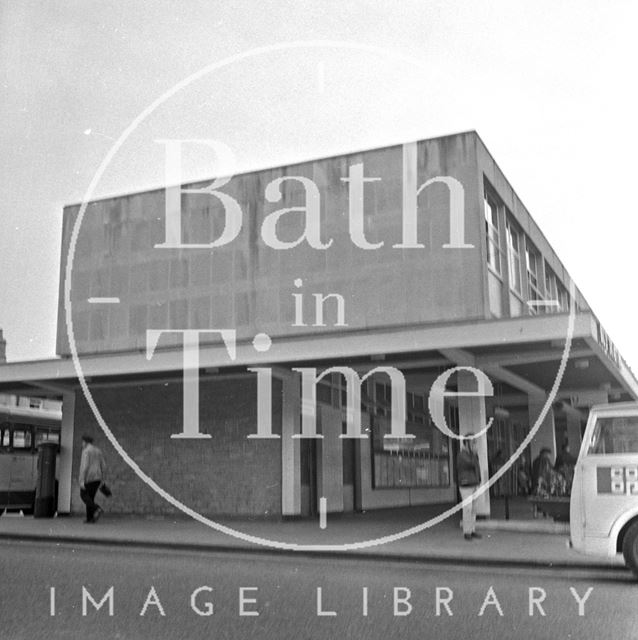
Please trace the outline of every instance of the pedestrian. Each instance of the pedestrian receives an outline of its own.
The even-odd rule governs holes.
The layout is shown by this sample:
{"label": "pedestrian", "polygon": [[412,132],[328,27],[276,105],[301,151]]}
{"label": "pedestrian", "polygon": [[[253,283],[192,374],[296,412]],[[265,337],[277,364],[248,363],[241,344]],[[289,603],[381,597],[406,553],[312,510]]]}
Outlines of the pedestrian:
{"label": "pedestrian", "polygon": [[531,474],[526,455],[522,454],[518,462],[517,471],[518,494],[525,496],[530,495],[532,488],[532,483]]}
{"label": "pedestrian", "polygon": [[558,455],[555,462],[555,470],[560,471],[562,467],[569,466],[575,466],[577,459],[571,454],[569,442],[566,439],[561,447],[561,451]]}
{"label": "pedestrian", "polygon": [[544,461],[549,460],[551,465],[551,450],[547,447],[543,447],[540,451],[538,456],[534,460],[532,464],[532,490],[535,491],[538,485],[540,473],[541,465],[542,463],[544,467]]}
{"label": "pedestrian", "polygon": [[100,506],[96,504],[94,499],[99,488],[103,484],[106,470],[106,465],[104,456],[101,450],[97,447],[93,445],[93,438],[88,435],[82,435],[82,451],[79,474],[80,496],[86,507],[86,518],[85,523],[96,523],[104,511]]}
{"label": "pedestrian", "polygon": [[558,497],[565,497],[568,492],[566,479],[563,474],[555,470],[549,457],[545,457],[541,459],[538,483],[535,494],[543,498]]}
{"label": "pedestrian", "polygon": [[567,494],[571,493],[571,488],[573,481],[574,471],[577,460],[571,453],[570,450],[569,441],[565,440],[561,449],[561,451],[557,456],[554,467],[557,472],[563,475],[567,483]]}
{"label": "pedestrian", "polygon": [[[477,454],[476,455],[474,440],[470,438],[475,434],[470,433],[465,435],[461,441],[461,446],[457,460],[457,478],[461,499],[464,500],[472,495],[476,490],[480,483],[481,479],[480,467]],[[475,507],[475,500],[473,499],[463,506],[463,532],[465,540],[480,539],[482,536],[475,531],[476,516]]]}
{"label": "pedestrian", "polygon": [[[538,496],[541,480],[541,471],[546,470],[548,465],[551,466],[551,450],[547,447],[543,447],[532,463],[532,495]],[[533,518],[539,518],[542,514],[545,518],[548,515],[540,509],[535,502],[533,505]]]}

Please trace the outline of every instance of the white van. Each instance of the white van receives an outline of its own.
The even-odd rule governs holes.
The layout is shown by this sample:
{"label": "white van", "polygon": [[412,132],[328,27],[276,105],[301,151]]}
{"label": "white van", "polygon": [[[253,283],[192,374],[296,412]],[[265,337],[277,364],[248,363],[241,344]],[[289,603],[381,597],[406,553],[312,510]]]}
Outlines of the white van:
{"label": "white van", "polygon": [[583,553],[611,558],[622,552],[627,565],[638,577],[638,403],[631,402],[596,406],[591,409],[575,470],[570,506],[570,542],[574,549]]}

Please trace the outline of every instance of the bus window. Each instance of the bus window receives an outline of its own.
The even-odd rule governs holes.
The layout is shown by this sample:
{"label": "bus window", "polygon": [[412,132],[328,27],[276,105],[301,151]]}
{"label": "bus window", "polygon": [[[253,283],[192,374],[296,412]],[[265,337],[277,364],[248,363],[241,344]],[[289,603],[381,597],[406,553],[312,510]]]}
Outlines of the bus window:
{"label": "bus window", "polygon": [[0,447],[4,448],[9,447],[10,441],[10,430],[8,424],[0,425]]}
{"label": "bus window", "polygon": [[60,435],[58,430],[39,427],[36,431],[35,442],[36,447],[37,447],[44,442],[53,442],[59,445],[59,439]]}
{"label": "bus window", "polygon": [[27,427],[18,427],[14,428],[13,435],[13,445],[12,445],[14,449],[26,449],[30,450],[32,445],[32,434],[31,430]]}
{"label": "bus window", "polygon": [[598,454],[607,455],[629,453],[638,453],[638,416],[624,416],[622,417],[602,417],[598,419],[594,432],[589,450],[589,454]]}

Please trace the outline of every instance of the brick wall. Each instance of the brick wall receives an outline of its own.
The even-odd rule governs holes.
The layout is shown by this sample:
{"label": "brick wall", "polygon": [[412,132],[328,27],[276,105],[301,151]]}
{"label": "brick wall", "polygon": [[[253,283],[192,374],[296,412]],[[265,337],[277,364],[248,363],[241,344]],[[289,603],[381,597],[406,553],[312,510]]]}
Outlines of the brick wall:
{"label": "brick wall", "polygon": [[[160,487],[191,508],[206,515],[277,515],[281,513],[281,440],[248,440],[246,436],[257,431],[256,376],[252,375],[200,381],[200,432],[212,434],[212,439],[176,440],[169,436],[182,431],[182,385],[179,381],[92,389],[93,396],[107,424],[128,454]],[[176,509],[145,484],[129,467],[106,438],[83,395],[79,391],[75,415],[73,471],[72,511],[78,513],[83,511],[77,480],[80,459],[82,434],[89,433],[105,454],[109,468],[107,480],[115,495],[106,502],[108,512],[154,514],[176,513]],[[273,432],[281,434],[281,383],[273,379]]]}

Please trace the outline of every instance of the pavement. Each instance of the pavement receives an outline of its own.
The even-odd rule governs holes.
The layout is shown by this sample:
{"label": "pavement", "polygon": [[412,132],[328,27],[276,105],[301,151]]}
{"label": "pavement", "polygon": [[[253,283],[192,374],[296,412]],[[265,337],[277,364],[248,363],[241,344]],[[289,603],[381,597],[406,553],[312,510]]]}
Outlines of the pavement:
{"label": "pavement", "polygon": [[364,557],[370,559],[417,562],[460,563],[480,565],[563,568],[567,569],[623,566],[621,557],[609,560],[581,555],[568,547],[568,524],[544,520],[491,518],[477,521],[477,530],[483,538],[466,542],[460,528],[460,514],[456,513],[435,524],[424,526],[451,505],[379,510],[353,514],[328,514],[325,529],[320,528],[318,519],[283,520],[279,519],[231,518],[215,521],[215,528],[184,516],[144,516],[104,514],[97,524],[84,524],[81,516],[38,518],[11,513],[0,516],[0,540],[102,545],[203,552],[280,553],[320,557]]}

